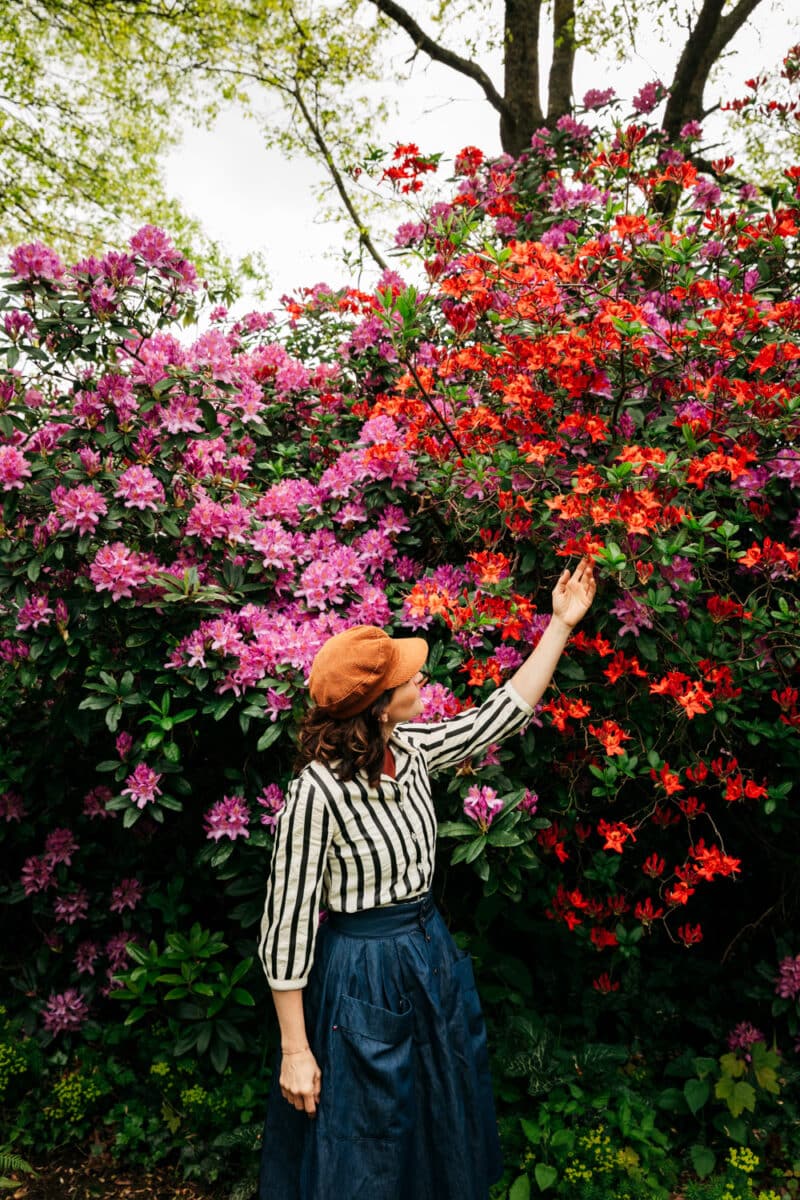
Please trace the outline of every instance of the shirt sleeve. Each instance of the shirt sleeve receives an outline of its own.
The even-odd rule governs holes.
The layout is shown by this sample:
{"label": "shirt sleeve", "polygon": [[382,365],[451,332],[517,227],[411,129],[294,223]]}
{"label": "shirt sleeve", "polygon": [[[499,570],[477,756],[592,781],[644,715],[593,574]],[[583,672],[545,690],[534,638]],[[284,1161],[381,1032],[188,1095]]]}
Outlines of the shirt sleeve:
{"label": "shirt sleeve", "polygon": [[481,705],[443,722],[414,724],[403,727],[403,734],[425,757],[430,773],[458,764],[467,758],[481,756],[491,744],[502,740],[523,728],[534,711],[508,681],[498,689]]}
{"label": "shirt sleeve", "polygon": [[311,778],[301,775],[290,783],[285,806],[278,819],[259,942],[259,955],[271,989],[289,990],[305,987],[313,961],[326,861],[332,838],[332,820],[325,796]]}

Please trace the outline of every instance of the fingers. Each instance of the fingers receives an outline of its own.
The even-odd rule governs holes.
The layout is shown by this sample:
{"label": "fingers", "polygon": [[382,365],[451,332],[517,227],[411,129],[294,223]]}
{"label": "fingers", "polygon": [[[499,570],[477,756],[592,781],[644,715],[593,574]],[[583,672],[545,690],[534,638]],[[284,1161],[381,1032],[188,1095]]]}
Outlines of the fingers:
{"label": "fingers", "polygon": [[299,1112],[304,1112],[310,1117],[314,1117],[320,1100],[321,1092],[321,1073],[317,1070],[307,1088],[303,1086],[295,1089],[281,1083],[280,1088],[282,1097]]}
{"label": "fingers", "polygon": [[319,1090],[311,1094],[305,1095],[298,1093],[292,1093],[281,1088],[281,1094],[286,1101],[299,1112],[305,1112],[308,1116],[312,1117],[316,1115],[316,1109],[319,1102]]}

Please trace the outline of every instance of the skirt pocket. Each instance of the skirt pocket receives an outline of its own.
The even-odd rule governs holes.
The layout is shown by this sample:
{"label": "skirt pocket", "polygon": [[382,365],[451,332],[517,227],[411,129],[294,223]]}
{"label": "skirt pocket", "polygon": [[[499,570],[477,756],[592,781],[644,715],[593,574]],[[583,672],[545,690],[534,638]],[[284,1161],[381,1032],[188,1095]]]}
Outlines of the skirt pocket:
{"label": "skirt pocket", "polygon": [[470,954],[464,954],[453,963],[453,972],[463,1006],[469,1030],[473,1034],[480,1034],[485,1029],[480,1002],[474,975],[472,960]]}
{"label": "skirt pocket", "polygon": [[[413,1112],[413,1010],[410,1003],[400,1012],[383,1009],[343,993],[338,999],[334,1021],[330,1035],[331,1041],[327,1081],[331,1105],[325,1105],[325,1121],[334,1137],[342,1139],[370,1139],[392,1140],[404,1137],[409,1130]],[[323,1096],[327,1098],[323,1079]]]}

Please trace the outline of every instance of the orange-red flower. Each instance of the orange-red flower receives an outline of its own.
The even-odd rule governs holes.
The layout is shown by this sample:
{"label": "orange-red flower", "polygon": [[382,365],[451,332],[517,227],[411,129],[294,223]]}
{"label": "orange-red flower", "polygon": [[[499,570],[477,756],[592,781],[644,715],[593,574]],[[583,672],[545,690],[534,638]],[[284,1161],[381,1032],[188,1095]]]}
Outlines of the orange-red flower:
{"label": "orange-red flower", "polygon": [[598,833],[605,839],[603,849],[616,852],[622,854],[624,845],[628,839],[635,842],[636,838],[634,830],[624,822],[607,822],[602,818],[597,825]]}
{"label": "orange-red flower", "polygon": [[651,898],[648,896],[645,900],[637,903],[634,910],[634,916],[644,924],[649,924],[663,916],[665,911],[662,906],[654,907]]}
{"label": "orange-red flower", "polygon": [[589,732],[598,739],[608,756],[620,756],[625,754],[625,750],[622,744],[624,741],[631,740],[631,735],[627,734],[618,724],[611,720],[604,720],[600,726],[589,725]]}
{"label": "orange-red flower", "polygon": [[620,987],[620,982],[612,980],[608,972],[602,972],[598,977],[593,980],[592,985],[595,990],[602,994],[607,994],[618,991]]}
{"label": "orange-red flower", "polygon": [[599,950],[616,946],[618,942],[617,938],[614,932],[598,926],[592,929],[590,939],[593,945]]}

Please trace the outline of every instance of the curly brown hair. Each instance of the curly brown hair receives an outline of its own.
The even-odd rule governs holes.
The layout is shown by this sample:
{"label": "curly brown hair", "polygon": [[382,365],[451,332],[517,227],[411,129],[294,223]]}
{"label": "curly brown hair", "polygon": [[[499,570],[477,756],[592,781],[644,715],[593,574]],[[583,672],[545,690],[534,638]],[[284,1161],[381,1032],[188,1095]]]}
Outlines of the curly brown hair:
{"label": "curly brown hair", "polygon": [[357,773],[365,774],[371,786],[377,786],[383,768],[386,745],[383,737],[380,718],[390,702],[393,689],[385,692],[364,711],[351,718],[337,719],[327,715],[317,707],[310,708],[301,722],[298,732],[298,752],[296,769],[300,770],[311,761],[323,762],[342,781],[352,781]]}

